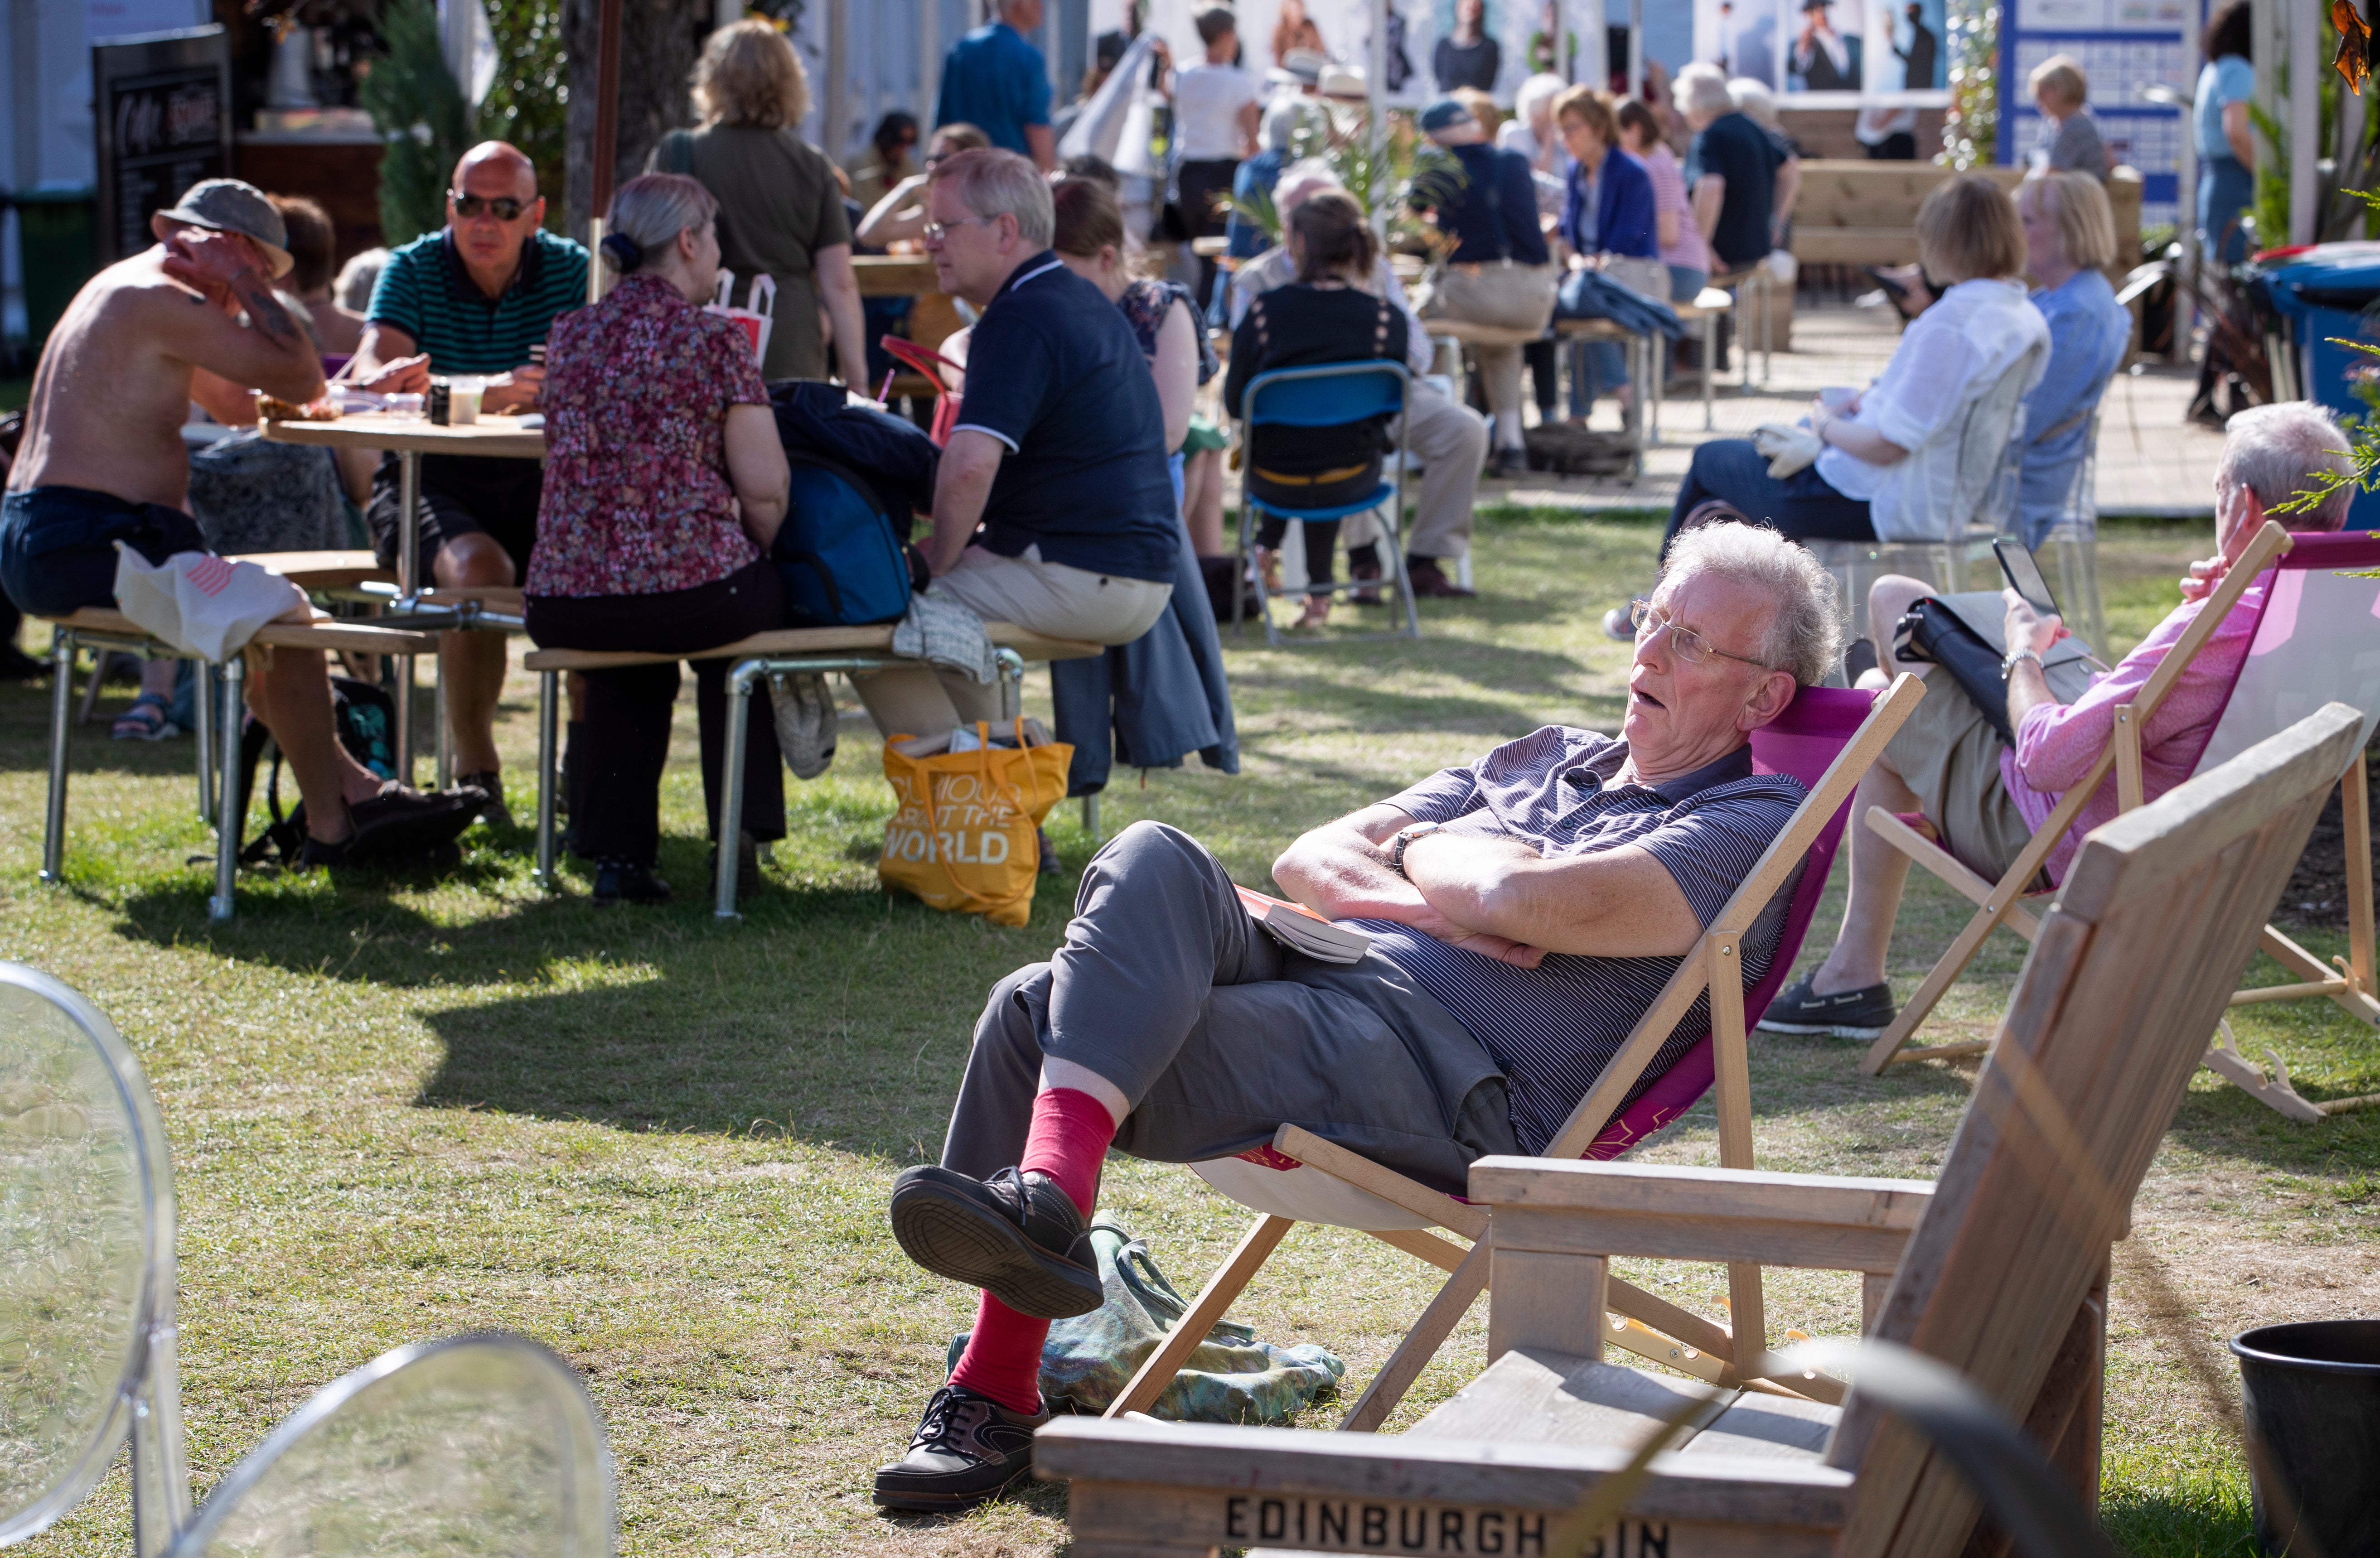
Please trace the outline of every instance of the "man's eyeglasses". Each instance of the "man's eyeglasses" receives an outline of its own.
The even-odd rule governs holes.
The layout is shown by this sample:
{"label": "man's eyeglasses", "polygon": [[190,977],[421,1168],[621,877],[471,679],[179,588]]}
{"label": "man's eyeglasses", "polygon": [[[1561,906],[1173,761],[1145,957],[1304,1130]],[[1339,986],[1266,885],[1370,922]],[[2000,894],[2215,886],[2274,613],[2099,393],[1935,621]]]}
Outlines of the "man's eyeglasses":
{"label": "man's eyeglasses", "polygon": [[1630,618],[1639,644],[1664,632],[1669,633],[1670,648],[1682,663],[1697,665],[1706,663],[1714,655],[1767,670],[1775,670],[1763,661],[1720,649],[1701,634],[1675,622],[1646,601],[1639,600],[1633,604]]}
{"label": "man's eyeglasses", "polygon": [[997,218],[982,217],[972,217],[949,223],[929,223],[921,229],[921,236],[929,245],[937,245],[942,242],[953,228],[971,226],[987,226]]}
{"label": "man's eyeglasses", "polygon": [[510,197],[486,198],[450,190],[448,197],[457,215],[465,219],[474,219],[485,213],[492,213],[497,220],[508,223],[518,219],[531,202]]}

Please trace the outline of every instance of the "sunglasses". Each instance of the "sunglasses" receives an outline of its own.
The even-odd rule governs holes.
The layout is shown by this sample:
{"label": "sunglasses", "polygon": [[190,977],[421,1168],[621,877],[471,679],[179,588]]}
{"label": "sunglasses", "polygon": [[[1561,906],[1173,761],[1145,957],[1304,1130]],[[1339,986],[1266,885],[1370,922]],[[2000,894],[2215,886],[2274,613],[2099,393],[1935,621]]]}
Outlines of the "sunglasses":
{"label": "sunglasses", "polygon": [[1633,603],[1631,620],[1640,643],[1667,632],[1672,652],[1684,663],[1695,665],[1706,663],[1715,656],[1772,670],[1765,662],[1720,649],[1698,633],[1676,623],[1647,602],[1641,600]]}
{"label": "sunglasses", "polygon": [[508,223],[518,219],[532,202],[511,197],[487,198],[450,190],[447,196],[456,214],[465,219],[474,219],[485,213],[492,214],[499,221]]}

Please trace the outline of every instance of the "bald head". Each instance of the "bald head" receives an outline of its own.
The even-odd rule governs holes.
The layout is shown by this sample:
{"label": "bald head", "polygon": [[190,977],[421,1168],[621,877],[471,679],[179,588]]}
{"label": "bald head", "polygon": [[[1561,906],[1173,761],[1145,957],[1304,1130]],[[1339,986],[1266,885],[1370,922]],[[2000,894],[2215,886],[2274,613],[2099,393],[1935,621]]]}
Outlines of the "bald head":
{"label": "bald head", "polygon": [[480,143],[465,151],[454,169],[452,187],[457,191],[492,197],[509,195],[525,201],[537,199],[537,175],[529,157],[509,143],[492,140]]}

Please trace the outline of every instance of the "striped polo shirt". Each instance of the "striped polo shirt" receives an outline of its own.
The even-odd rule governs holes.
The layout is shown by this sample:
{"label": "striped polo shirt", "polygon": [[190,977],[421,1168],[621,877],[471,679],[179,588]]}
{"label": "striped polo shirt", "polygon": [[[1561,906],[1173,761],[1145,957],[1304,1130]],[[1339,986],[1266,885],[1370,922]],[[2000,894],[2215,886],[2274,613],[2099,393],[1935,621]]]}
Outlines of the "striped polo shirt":
{"label": "striped polo shirt", "polygon": [[[1702,925],[1714,921],[1806,795],[1790,775],[1755,774],[1749,746],[1660,786],[1616,782],[1628,753],[1624,742],[1572,727],[1546,727],[1493,750],[1471,765],[1442,770],[1385,802],[1420,821],[1446,824],[1451,831],[1513,837],[1550,858],[1599,852],[1632,844],[1646,851],[1670,873]],[[1620,958],[1548,954],[1531,971],[1450,945],[1399,923],[1354,921],[1374,937],[1374,948],[1410,975],[1476,1038],[1506,1074],[1513,1129],[1524,1153],[1541,1153],[1683,960],[1673,957]],[[1765,975],[1776,951],[1799,870],[1790,874],[1743,939],[1742,965],[1747,988]],[[1656,1080],[1709,1030],[1706,993],[1672,1031],[1629,1100]]]}
{"label": "striped polo shirt", "polygon": [[431,360],[432,370],[442,374],[492,374],[506,372],[530,362],[529,348],[545,341],[554,317],[586,305],[589,255],[580,244],[540,229],[532,230],[514,279],[498,297],[489,298],[467,272],[446,230],[441,228],[396,249],[381,273],[367,311],[367,320],[402,330]]}

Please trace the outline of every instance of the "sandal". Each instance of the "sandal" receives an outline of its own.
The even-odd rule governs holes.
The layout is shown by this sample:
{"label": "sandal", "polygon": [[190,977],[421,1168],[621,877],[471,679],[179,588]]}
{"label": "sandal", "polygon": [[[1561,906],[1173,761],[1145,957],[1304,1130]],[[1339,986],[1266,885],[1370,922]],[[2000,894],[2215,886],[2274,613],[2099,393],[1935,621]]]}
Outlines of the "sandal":
{"label": "sandal", "polygon": [[111,730],[112,739],[159,742],[176,737],[183,733],[169,717],[169,701],[163,694],[142,693],[128,710],[115,719]]}

